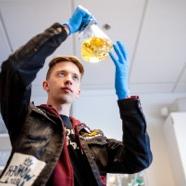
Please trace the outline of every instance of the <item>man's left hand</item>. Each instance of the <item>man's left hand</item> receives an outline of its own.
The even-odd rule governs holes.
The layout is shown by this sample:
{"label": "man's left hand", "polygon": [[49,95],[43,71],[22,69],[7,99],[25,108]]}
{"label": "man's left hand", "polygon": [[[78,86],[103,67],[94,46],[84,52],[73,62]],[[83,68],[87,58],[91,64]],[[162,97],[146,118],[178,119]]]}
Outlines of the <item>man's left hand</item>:
{"label": "man's left hand", "polygon": [[128,65],[127,54],[123,44],[119,41],[117,41],[113,46],[115,52],[116,58],[113,53],[109,52],[109,54],[111,58],[114,63],[116,68],[115,73],[115,85],[116,93],[118,97],[119,100],[127,98],[129,96],[128,85]]}

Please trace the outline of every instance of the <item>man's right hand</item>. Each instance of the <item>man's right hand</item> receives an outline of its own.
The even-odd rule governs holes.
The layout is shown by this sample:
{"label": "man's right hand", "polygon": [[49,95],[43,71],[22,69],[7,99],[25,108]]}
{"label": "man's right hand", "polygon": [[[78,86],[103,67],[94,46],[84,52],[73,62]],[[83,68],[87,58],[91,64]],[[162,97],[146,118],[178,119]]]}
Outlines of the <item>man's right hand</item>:
{"label": "man's right hand", "polygon": [[66,23],[67,27],[68,25],[69,30],[69,34],[74,33],[81,30],[89,24],[89,22],[94,20],[95,22],[95,20],[91,13],[86,9],[80,5],[75,9],[75,10],[70,18]]}

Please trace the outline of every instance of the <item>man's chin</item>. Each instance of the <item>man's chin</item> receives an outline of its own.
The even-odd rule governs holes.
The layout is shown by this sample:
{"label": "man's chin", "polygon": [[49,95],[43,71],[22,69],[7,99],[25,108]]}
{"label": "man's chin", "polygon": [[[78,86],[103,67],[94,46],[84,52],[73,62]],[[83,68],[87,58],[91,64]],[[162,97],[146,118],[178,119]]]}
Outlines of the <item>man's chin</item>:
{"label": "man's chin", "polygon": [[67,95],[63,95],[59,100],[60,103],[63,104],[72,104],[73,102],[74,101],[72,97]]}

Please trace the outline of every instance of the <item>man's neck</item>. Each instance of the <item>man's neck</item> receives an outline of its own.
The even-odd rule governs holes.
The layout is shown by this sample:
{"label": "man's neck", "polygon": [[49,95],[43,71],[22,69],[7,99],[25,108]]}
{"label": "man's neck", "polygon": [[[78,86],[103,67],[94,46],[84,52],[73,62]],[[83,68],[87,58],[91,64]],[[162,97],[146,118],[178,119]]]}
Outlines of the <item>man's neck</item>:
{"label": "man's neck", "polygon": [[60,115],[64,115],[69,116],[70,114],[71,104],[66,103],[64,104],[60,104],[52,103],[52,102],[48,100],[47,103],[48,105],[52,105],[52,108],[53,106]]}

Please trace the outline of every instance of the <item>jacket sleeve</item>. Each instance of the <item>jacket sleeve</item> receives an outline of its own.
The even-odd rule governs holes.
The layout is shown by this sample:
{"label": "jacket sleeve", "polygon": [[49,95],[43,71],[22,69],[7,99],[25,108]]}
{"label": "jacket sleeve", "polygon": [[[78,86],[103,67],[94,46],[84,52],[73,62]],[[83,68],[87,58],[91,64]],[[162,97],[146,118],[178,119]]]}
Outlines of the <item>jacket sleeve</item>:
{"label": "jacket sleeve", "polygon": [[2,64],[0,76],[0,103],[1,113],[4,121],[8,130],[10,137],[14,137],[20,129],[21,125],[23,122],[28,111],[28,106],[30,101],[31,91],[31,83],[35,78],[38,71],[43,67],[46,57],[53,53],[56,48],[66,39],[67,33],[64,27],[57,22],[43,32],[34,37],[27,43],[16,51],[4,62]]}
{"label": "jacket sleeve", "polygon": [[128,99],[124,100],[119,100],[118,103],[123,126],[123,143],[112,139],[108,139],[107,148],[108,153],[108,157],[107,172],[114,173],[127,173],[129,174],[141,171],[146,168],[151,164],[152,160],[152,155],[150,147],[149,137],[146,130],[146,122],[142,111],[141,106],[139,99]]}

